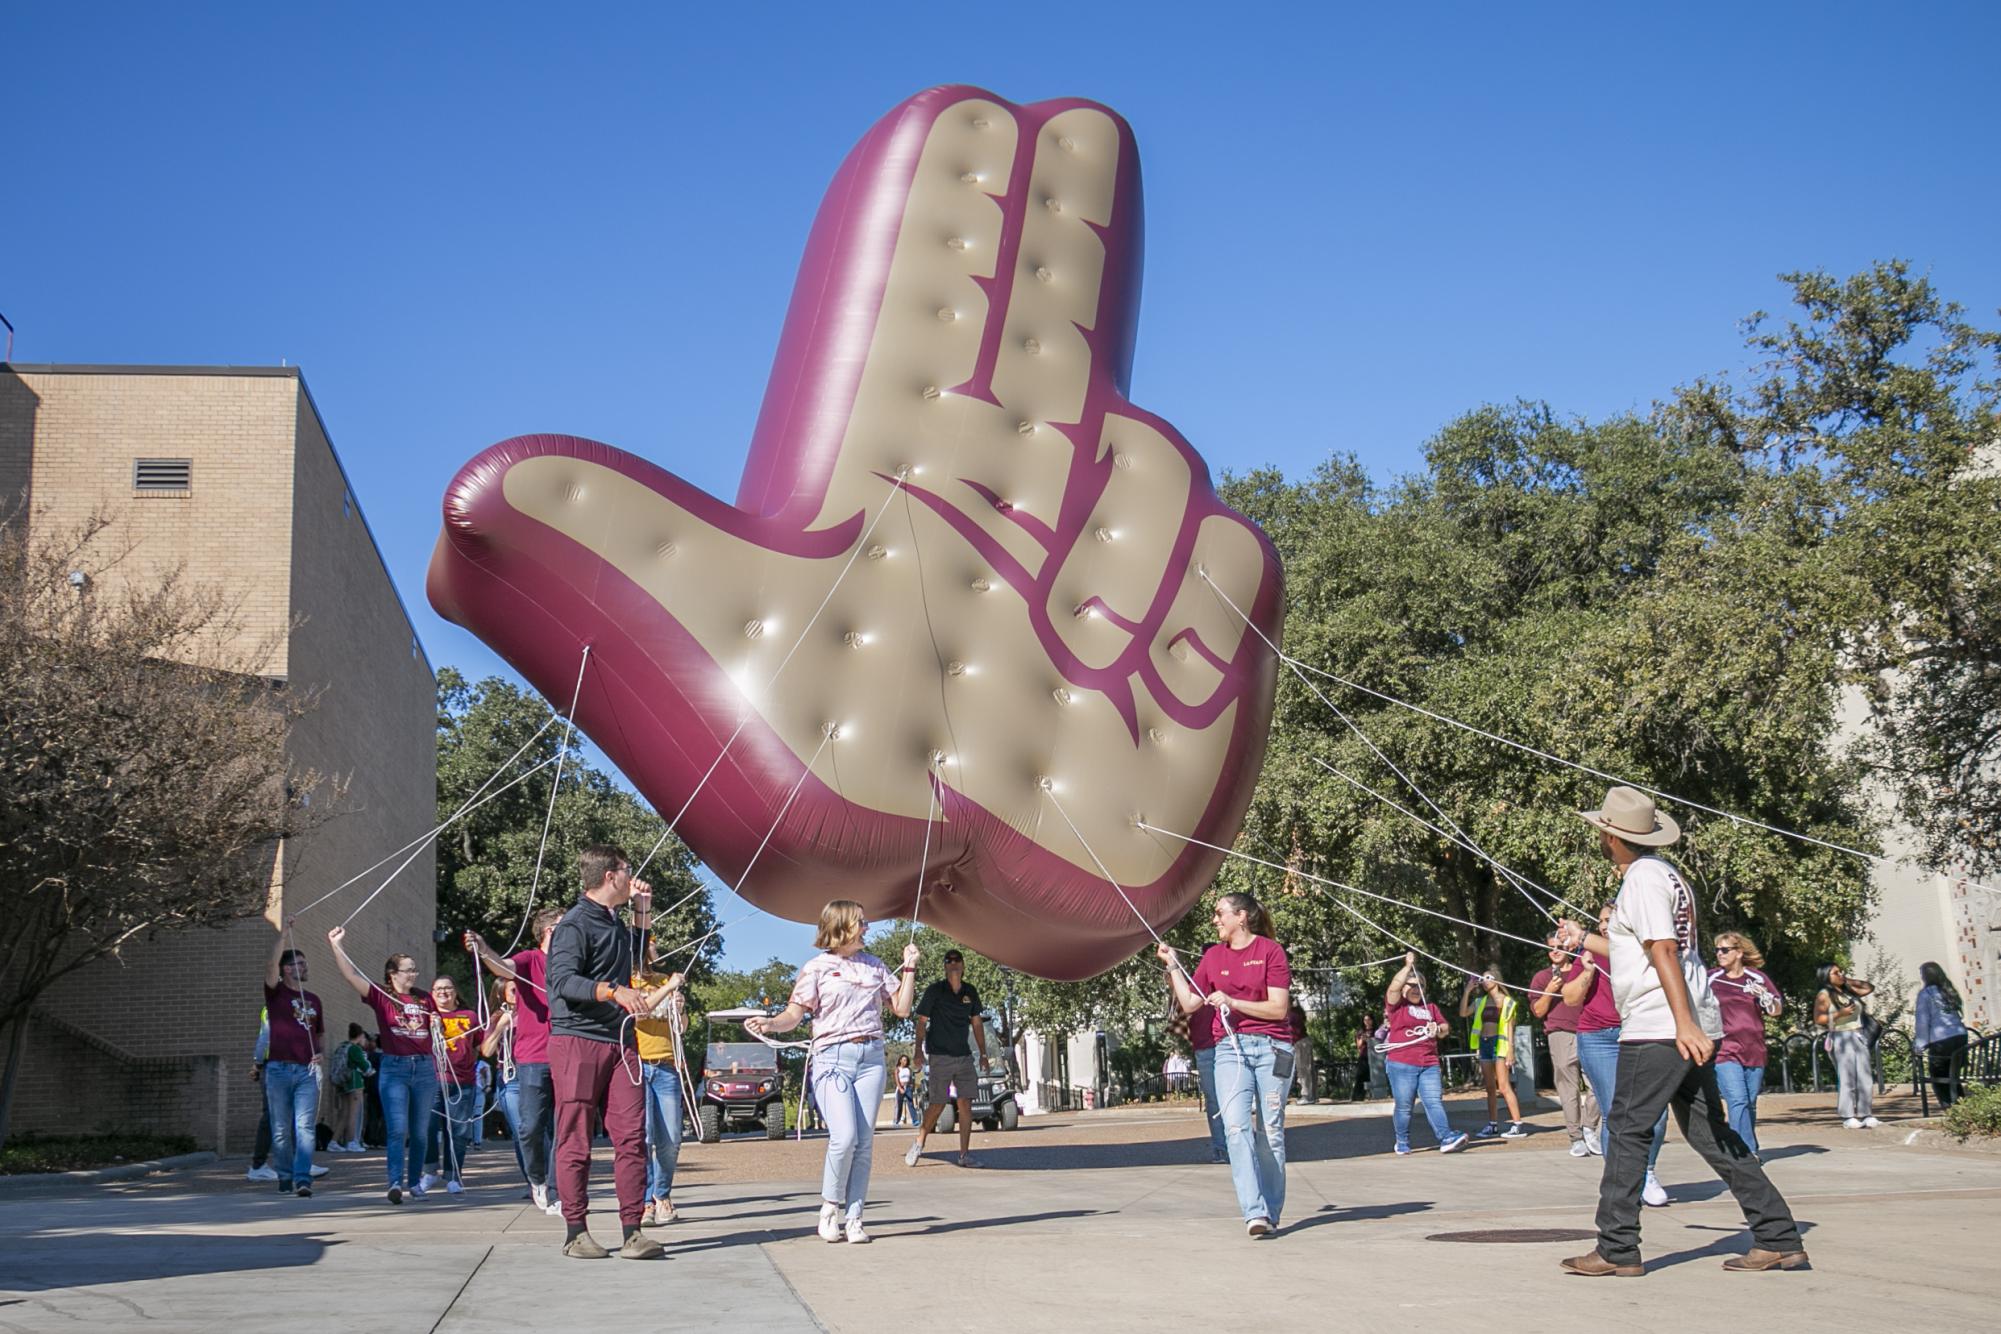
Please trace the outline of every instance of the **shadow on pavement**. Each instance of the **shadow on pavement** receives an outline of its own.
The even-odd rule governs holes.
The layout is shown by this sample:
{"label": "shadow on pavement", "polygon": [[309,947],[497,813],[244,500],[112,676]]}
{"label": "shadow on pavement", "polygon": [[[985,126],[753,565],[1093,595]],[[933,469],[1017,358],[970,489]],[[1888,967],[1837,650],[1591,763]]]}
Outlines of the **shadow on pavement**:
{"label": "shadow on pavement", "polygon": [[86,1238],[11,1242],[0,1262],[0,1289],[34,1292],[230,1272],[290,1269],[313,1265],[340,1242],[313,1236],[250,1237],[238,1234],[183,1234],[167,1237],[97,1235]]}
{"label": "shadow on pavement", "polygon": [[1374,1220],[1424,1212],[1433,1208],[1433,1201],[1409,1201],[1367,1206],[1352,1206],[1326,1205],[1314,1214],[1281,1228],[1280,1235],[1287,1235],[1326,1225]]}

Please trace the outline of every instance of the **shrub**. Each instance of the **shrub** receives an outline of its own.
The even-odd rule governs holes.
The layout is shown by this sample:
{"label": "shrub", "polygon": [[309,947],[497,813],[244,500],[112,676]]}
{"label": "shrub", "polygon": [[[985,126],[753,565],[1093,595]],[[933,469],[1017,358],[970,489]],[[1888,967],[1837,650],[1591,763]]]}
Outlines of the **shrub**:
{"label": "shrub", "polygon": [[1945,1112],[1943,1122],[1945,1130],[1963,1140],[1975,1136],[1991,1138],[2001,1135],[2001,1086],[1977,1086],[1969,1090]]}

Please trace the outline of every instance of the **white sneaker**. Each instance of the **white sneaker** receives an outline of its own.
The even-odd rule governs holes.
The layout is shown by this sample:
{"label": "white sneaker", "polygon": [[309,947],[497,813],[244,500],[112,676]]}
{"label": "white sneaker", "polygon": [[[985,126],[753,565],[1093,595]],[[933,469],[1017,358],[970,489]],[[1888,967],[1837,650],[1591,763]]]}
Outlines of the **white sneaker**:
{"label": "white sneaker", "polygon": [[439,1184],[440,1178],[436,1173],[425,1172],[421,1177],[417,1189],[419,1193],[425,1192]]}
{"label": "white sneaker", "polygon": [[866,1244],[873,1240],[864,1228],[860,1218],[846,1220],[845,1237],[847,1242],[851,1244]]}
{"label": "white sneaker", "polygon": [[1591,1150],[1585,1141],[1581,1139],[1571,1143],[1569,1150],[1569,1155],[1574,1158],[1580,1158],[1591,1155]]}
{"label": "white sneaker", "polygon": [[309,1168],[311,1177],[316,1178],[324,1176],[328,1173],[329,1168],[323,1165],[314,1164]]}
{"label": "white sneaker", "polygon": [[353,1153],[362,1153],[366,1151],[363,1145],[359,1140],[354,1141],[350,1141],[346,1147],[348,1152]]}
{"label": "white sneaker", "polygon": [[534,1205],[538,1210],[547,1212],[550,1202],[547,1184],[536,1184],[531,1186],[531,1198]]}
{"label": "white sneaker", "polygon": [[245,1174],[245,1180],[250,1181],[275,1181],[279,1178],[277,1171],[267,1165],[262,1167],[250,1167]]}
{"label": "white sneaker", "polygon": [[407,1192],[410,1199],[420,1199],[425,1197],[428,1189],[424,1181],[420,1180],[421,1181]]}
{"label": "white sneaker", "polygon": [[1655,1207],[1665,1207],[1669,1202],[1667,1194],[1658,1181],[1656,1174],[1652,1171],[1647,1171],[1643,1185],[1642,1198],[1644,1205]]}
{"label": "white sneaker", "polygon": [[1882,1122],[1872,1115],[1863,1118],[1861,1123],[1864,1128],[1877,1128],[1881,1126]]}
{"label": "white sneaker", "polygon": [[325,1152],[330,1153],[344,1153],[349,1151],[345,1143],[337,1141],[329,1142]]}
{"label": "white sneaker", "polygon": [[820,1211],[818,1223],[818,1234],[823,1241],[834,1243],[844,1241],[841,1211],[841,1207],[823,1201]]}
{"label": "white sneaker", "polygon": [[1500,1137],[1506,1139],[1518,1139],[1526,1137],[1528,1132],[1518,1121],[1510,1124],[1508,1128],[1500,1133]]}
{"label": "white sneaker", "polygon": [[1858,1118],[1850,1117],[1843,1121],[1844,1127],[1851,1130],[1864,1128],[1864,1123]]}
{"label": "white sneaker", "polygon": [[449,1194],[456,1195],[463,1193],[463,1186],[461,1181],[456,1180],[452,1180],[447,1183],[446,1188]]}
{"label": "white sneaker", "polygon": [[907,1150],[904,1156],[906,1166],[913,1167],[918,1163],[923,1147],[921,1140],[913,1139],[912,1143]]}
{"label": "white sneaker", "polygon": [[1600,1132],[1595,1131],[1585,1136],[1584,1143],[1588,1152],[1595,1156],[1603,1156],[1603,1147],[1600,1137]]}
{"label": "white sneaker", "polygon": [[1246,1231],[1248,1236],[1254,1239],[1264,1238],[1272,1233],[1272,1227],[1268,1220],[1262,1217],[1254,1217],[1246,1221]]}

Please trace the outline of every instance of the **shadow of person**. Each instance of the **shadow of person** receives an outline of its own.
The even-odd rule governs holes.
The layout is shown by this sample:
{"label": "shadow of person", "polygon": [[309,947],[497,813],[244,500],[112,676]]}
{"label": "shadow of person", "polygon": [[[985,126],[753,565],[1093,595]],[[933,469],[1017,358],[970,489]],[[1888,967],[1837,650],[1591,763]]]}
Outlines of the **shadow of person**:
{"label": "shadow of person", "polygon": [[297,1269],[317,1264],[330,1249],[343,1243],[316,1235],[251,1236],[232,1233],[179,1233],[142,1236],[99,1235],[82,1244],[75,1237],[11,1239],[0,1257],[0,1287],[25,1292],[90,1288],[142,1281],[244,1271]]}
{"label": "shadow of person", "polygon": [[1431,1201],[1408,1201],[1366,1206],[1325,1205],[1313,1214],[1280,1228],[1281,1235],[1332,1224],[1348,1223],[1395,1217],[1429,1211],[1435,1206]]}

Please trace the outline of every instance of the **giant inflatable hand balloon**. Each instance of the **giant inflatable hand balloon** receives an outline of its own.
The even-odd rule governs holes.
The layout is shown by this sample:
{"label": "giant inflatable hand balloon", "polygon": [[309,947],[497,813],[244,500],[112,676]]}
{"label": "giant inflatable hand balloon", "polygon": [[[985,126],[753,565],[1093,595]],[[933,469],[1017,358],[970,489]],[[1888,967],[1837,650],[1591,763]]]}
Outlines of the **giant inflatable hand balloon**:
{"label": "giant inflatable hand balloon", "polygon": [[858,898],[873,915],[909,914],[923,879],[922,918],[993,957],[1047,977],[1086,977],[1131,953],[1186,911],[1213,874],[1219,854],[1139,828],[1136,819],[1226,846],[1235,836],[1263,755],[1276,666],[1229,600],[1275,638],[1281,601],[1279,564],[1258,531],[1218,501],[1202,461],[1171,425],[1126,401],[1139,294],[1142,229],[1139,167],[1130,127],[1104,107],[1072,100],[1017,107],[973,88],[938,88],[908,100],[869,131],[840,169],[814,223],[734,508],[613,447],[566,436],[503,441],[469,463],[451,484],[428,590],[439,612],[476,632],[554,701],[568,700],[589,645],[576,721],[664,814],[703,861],[760,907],[808,921],[830,897]]}

